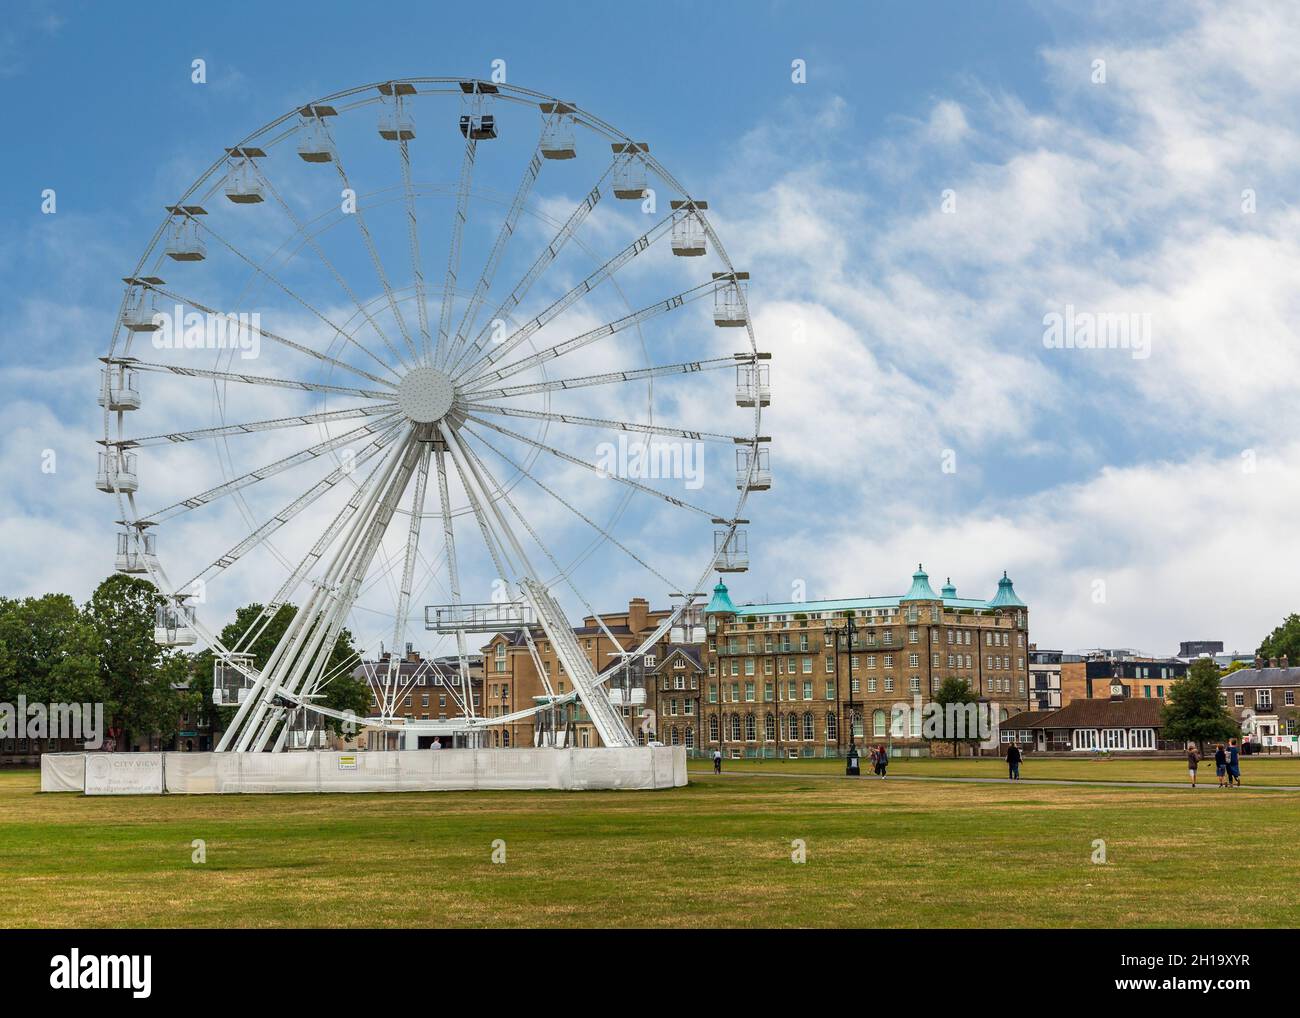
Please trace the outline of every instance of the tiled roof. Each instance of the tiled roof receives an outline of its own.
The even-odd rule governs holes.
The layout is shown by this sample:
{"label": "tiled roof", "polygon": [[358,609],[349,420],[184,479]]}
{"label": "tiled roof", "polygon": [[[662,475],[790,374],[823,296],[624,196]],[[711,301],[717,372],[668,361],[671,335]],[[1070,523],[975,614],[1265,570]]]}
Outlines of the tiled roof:
{"label": "tiled roof", "polygon": [[999,723],[1000,728],[1006,730],[1024,730],[1051,727],[1044,723],[1059,711],[1054,710],[1049,711],[1025,711],[1010,717],[1006,720]]}
{"label": "tiled roof", "polygon": [[1130,698],[1122,700],[1098,699],[1076,699],[1053,713],[1039,727],[1054,729],[1067,728],[1138,727],[1160,727],[1163,701],[1153,698]]}
{"label": "tiled roof", "polygon": [[666,667],[675,654],[679,654],[684,657],[698,670],[702,670],[701,657],[701,649],[699,645],[689,644],[669,644],[663,659],[653,671],[673,670]]}
{"label": "tiled roof", "polygon": [[1273,686],[1300,686],[1300,667],[1276,668],[1267,667],[1259,669],[1252,668],[1242,669],[1220,678],[1221,688],[1260,687]]}

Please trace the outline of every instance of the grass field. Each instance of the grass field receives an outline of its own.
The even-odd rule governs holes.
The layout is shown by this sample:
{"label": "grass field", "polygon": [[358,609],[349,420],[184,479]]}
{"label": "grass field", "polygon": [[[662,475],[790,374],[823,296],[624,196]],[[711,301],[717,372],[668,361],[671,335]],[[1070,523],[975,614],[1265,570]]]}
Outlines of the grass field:
{"label": "grass field", "polygon": [[[1092,781],[1161,781],[1185,783],[1189,780],[1184,758],[1155,759],[1109,758],[1037,758],[1029,755],[1021,767],[1021,778]],[[990,758],[891,758],[889,774],[940,777],[1006,777],[1007,771],[1004,761]],[[724,772],[814,774],[844,774],[843,759],[814,759],[724,760]],[[1300,785],[1300,759],[1288,756],[1249,756],[1241,759],[1243,785]],[[1200,764],[1197,783],[1215,785],[1217,781],[1212,760]],[[692,759],[687,763],[691,772],[712,772],[712,762],[707,759]],[[869,761],[863,755],[861,763],[864,774],[869,770]]]}
{"label": "grass field", "polygon": [[[1300,925],[1300,904],[1287,888],[1300,856],[1300,798],[1286,792],[1238,791],[825,780],[810,763],[808,777],[694,775],[686,789],[637,793],[467,793],[103,798],[39,794],[35,771],[0,772],[0,926],[760,926],[1193,926],[1227,921],[1278,926]],[[896,773],[935,773],[944,762],[907,761]],[[1107,865],[1089,862],[1097,838],[1107,841]],[[191,862],[193,839],[206,841],[207,863]],[[806,843],[807,863],[790,861],[794,838]],[[507,843],[504,865],[490,862],[494,839]],[[1109,767],[1087,761],[1062,761],[1074,767]]]}

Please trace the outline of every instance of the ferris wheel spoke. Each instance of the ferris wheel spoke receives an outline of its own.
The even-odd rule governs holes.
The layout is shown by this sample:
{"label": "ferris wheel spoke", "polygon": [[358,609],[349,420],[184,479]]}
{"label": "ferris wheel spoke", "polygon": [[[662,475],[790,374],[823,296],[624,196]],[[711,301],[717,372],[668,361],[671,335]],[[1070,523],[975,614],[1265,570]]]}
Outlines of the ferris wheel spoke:
{"label": "ferris wheel spoke", "polygon": [[709,441],[739,444],[752,444],[754,438],[747,436],[738,436],[679,428],[658,424],[647,424],[498,406],[494,404],[468,403],[463,407],[471,412],[548,421],[554,423],[660,436],[681,438],[694,441]]}
{"label": "ferris wheel spoke", "polygon": [[[356,347],[371,358],[384,369],[397,374],[396,368],[382,360],[352,334],[344,330],[310,302],[293,290],[273,273],[244,253],[205,223],[200,226],[205,232],[256,272],[265,278],[333,331],[337,336]],[[400,364],[404,365],[401,356],[384,334],[375,326],[381,337]]]}
{"label": "ferris wheel spoke", "polygon": [[384,430],[399,415],[391,414],[380,419],[316,444],[219,485],[177,502],[142,517],[142,521],[156,524],[207,505],[220,498],[260,482],[357,440]]}
{"label": "ferris wheel spoke", "polygon": [[470,445],[466,441],[462,447],[485,477],[497,484],[500,491],[500,497],[510,509],[533,541],[542,551],[555,570],[556,575],[574,594],[587,610],[588,614],[595,618],[599,627],[615,646],[621,646],[619,640],[609,629],[603,618],[578,588],[571,577],[525,517],[514,501],[495,478]]}
{"label": "ferris wheel spoke", "polygon": [[396,394],[393,390],[370,390],[320,383],[183,366],[143,361],[132,358],[105,358],[109,362],[142,371],[152,371],[252,385],[257,385],[316,392],[333,393],[392,402]]}
{"label": "ferris wheel spoke", "polygon": [[417,556],[429,469],[430,451],[426,442],[421,451],[412,498],[406,546],[393,635],[393,647],[395,653],[403,645]]}
{"label": "ferris wheel spoke", "polygon": [[619,319],[605,324],[510,363],[497,370],[479,375],[472,381],[470,391],[476,393],[481,386],[507,378],[586,346],[674,310],[713,292],[715,284],[711,281],[691,288],[665,300],[643,308]]}
{"label": "ferris wheel spoke", "polygon": [[468,203],[477,149],[477,142],[472,133],[467,131],[464,153],[458,183],[456,205],[454,209],[439,317],[437,344],[433,364],[441,365],[449,352],[451,323],[462,250],[464,229],[467,219]]}
{"label": "ferris wheel spoke", "polygon": [[491,318],[480,331],[472,344],[466,344],[451,367],[451,373],[460,378],[468,357],[471,363],[483,353],[485,341],[493,329],[495,321],[503,321],[517,308],[533,285],[558,257],[564,248],[602,198],[602,188],[617,164],[611,163],[595,186],[576,207],[505,299],[499,304]]}
{"label": "ferris wheel spoke", "polygon": [[[401,356],[388,337],[359,299],[348,282],[337,269],[316,240],[292,209],[260,166],[250,160],[253,171],[263,182],[294,226],[298,234],[317,256],[326,269],[345,293],[356,309],[365,319],[399,363],[403,362]],[[392,367],[371,353],[373,358],[392,372]]]}
{"label": "ferris wheel spoke", "polygon": [[457,375],[457,380],[474,379],[484,370],[504,357],[546,325],[645,251],[657,240],[669,234],[681,214],[675,211],[598,268],[536,317],[519,328],[497,347]]}
{"label": "ferris wheel spoke", "polygon": [[494,279],[497,270],[538,177],[543,162],[539,145],[530,158],[479,278],[455,331],[449,350],[444,355],[443,364],[453,364],[458,361],[462,346],[467,339]]}
{"label": "ferris wheel spoke", "polygon": [[300,496],[288,503],[248,535],[199,572],[183,589],[196,589],[199,584],[206,584],[235,563],[311,505],[318,501],[355,470],[389,445],[399,433],[403,423],[395,422],[360,451],[350,465],[337,467]]}
{"label": "ferris wheel spoke", "polygon": [[[454,532],[454,519],[451,512],[448,479],[445,460],[445,443],[437,443],[434,453],[438,491],[443,531],[445,559],[448,571],[449,594],[458,618],[462,600],[459,569]],[[468,691],[469,674],[466,642],[464,630],[457,627],[456,636],[458,671],[470,704],[468,710],[472,714],[472,692]]]}
{"label": "ferris wheel spoke", "polygon": [[472,437],[499,458],[510,467],[529,479],[539,488],[558,502],[588,526],[595,531],[672,590],[684,589],[666,577],[633,551],[521,464],[494,445],[484,437],[472,429],[466,428],[463,432]]}
{"label": "ferris wheel spoke", "polygon": [[327,411],[290,417],[278,418],[178,432],[159,434],[119,440],[105,444],[134,448],[174,444],[211,438],[289,428],[331,421],[390,415],[396,412],[398,404],[390,402],[343,410]]}
{"label": "ferris wheel spoke", "polygon": [[500,399],[596,386],[615,385],[647,379],[682,374],[691,374],[734,366],[737,362],[734,356],[728,356],[696,361],[681,362],[624,371],[608,372],[592,375],[557,379],[496,389],[469,390],[464,396],[471,398]]}
{"label": "ferris wheel spoke", "polygon": [[[257,335],[261,338],[312,357],[321,362],[360,376],[381,385],[392,385],[393,381],[368,372],[356,366],[340,360],[300,343],[266,330],[258,326]],[[205,314],[219,317],[222,313],[191,298],[162,287],[153,287],[158,293]],[[380,366],[391,372],[391,368],[376,358]]]}
{"label": "ferris wheel spoke", "polygon": [[[385,294],[392,314],[397,323],[402,336],[414,359],[415,364],[419,362],[419,353],[409,333],[406,323],[395,298],[390,282],[363,214],[359,195],[357,196],[351,217],[355,220],[363,241]],[[344,189],[357,194],[350,182],[338,150],[327,125],[322,125],[323,132],[329,140],[334,149],[334,157],[332,161],[338,173]]]}
{"label": "ferris wheel spoke", "polygon": [[721,518],[721,514],[710,511],[633,480],[610,473],[602,468],[563,451],[503,427],[471,413],[467,418],[501,434],[548,453],[571,464],[582,467],[601,477],[629,487],[674,506],[694,512],[711,520]]}
{"label": "ferris wheel spoke", "polygon": [[417,305],[417,318],[425,363],[432,363],[432,344],[428,318],[416,206],[412,176],[408,139],[399,132],[399,152],[401,161],[408,222],[408,238]]}

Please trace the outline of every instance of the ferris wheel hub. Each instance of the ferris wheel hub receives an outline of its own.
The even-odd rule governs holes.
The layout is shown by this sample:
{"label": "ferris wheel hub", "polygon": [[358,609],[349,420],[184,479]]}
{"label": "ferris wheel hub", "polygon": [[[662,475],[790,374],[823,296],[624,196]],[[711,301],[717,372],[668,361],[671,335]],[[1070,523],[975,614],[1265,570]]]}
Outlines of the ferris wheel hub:
{"label": "ferris wheel hub", "polygon": [[409,371],[397,386],[397,400],[399,408],[404,415],[414,422],[425,424],[437,422],[446,417],[454,403],[456,391],[451,379],[446,373],[429,366],[418,366]]}

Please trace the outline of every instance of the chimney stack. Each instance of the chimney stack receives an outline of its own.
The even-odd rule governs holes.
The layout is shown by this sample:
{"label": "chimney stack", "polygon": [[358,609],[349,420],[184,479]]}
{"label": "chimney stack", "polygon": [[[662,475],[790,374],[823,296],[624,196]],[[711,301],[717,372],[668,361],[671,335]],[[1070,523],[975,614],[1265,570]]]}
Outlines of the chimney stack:
{"label": "chimney stack", "polygon": [[1278,667],[1278,659],[1275,657],[1269,657],[1269,668],[1274,668]]}
{"label": "chimney stack", "polygon": [[1285,669],[1289,667],[1289,659],[1288,655],[1283,654],[1280,659],[1280,667]]}
{"label": "chimney stack", "polygon": [[1254,668],[1257,670],[1263,668],[1263,660],[1261,656],[1257,654],[1254,660]]}

